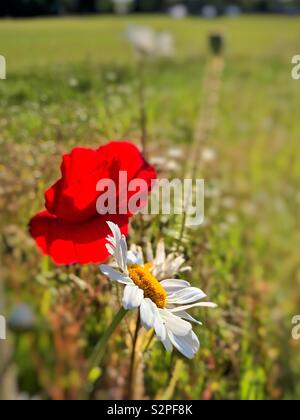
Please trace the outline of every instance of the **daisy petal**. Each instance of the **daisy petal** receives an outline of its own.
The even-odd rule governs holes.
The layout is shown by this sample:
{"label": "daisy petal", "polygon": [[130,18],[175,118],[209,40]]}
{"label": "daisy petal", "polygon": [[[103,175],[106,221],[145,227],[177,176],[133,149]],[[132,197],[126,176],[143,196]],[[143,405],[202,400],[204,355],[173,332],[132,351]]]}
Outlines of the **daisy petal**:
{"label": "daisy petal", "polygon": [[124,292],[122,302],[124,309],[129,310],[135,309],[139,307],[140,306],[142,302],[144,297],[144,293],[143,290],[139,289],[138,286],[132,285],[127,285],[124,290]]}
{"label": "daisy petal", "polygon": [[116,246],[116,242],[115,238],[109,235],[108,235],[106,239],[112,246],[113,247],[115,248]]}
{"label": "daisy petal", "polygon": [[171,294],[172,293],[176,292],[188,287],[191,287],[190,283],[186,281],[174,279],[170,279],[166,280],[163,280],[161,283],[164,288],[165,288],[166,292]]}
{"label": "daisy petal", "polygon": [[142,301],[140,308],[141,322],[144,327],[147,331],[154,327],[154,323],[156,314],[156,308],[154,304],[150,299],[147,298]]}
{"label": "daisy petal", "polygon": [[199,289],[194,287],[188,287],[186,288],[173,293],[172,295],[168,296],[167,301],[170,304],[187,304],[195,302],[202,299],[206,297],[205,293]]}
{"label": "daisy petal", "polygon": [[165,350],[169,353],[171,353],[173,349],[173,346],[171,341],[168,335],[167,334],[165,340],[162,341],[163,346],[164,344]]}
{"label": "daisy petal", "polygon": [[115,253],[114,255],[116,259],[117,263],[121,270],[125,271],[124,269],[128,268],[125,266],[123,258],[121,242],[119,242],[116,247],[115,249]]}
{"label": "daisy petal", "polygon": [[122,271],[127,272],[127,245],[125,236],[121,234],[120,228],[115,224],[111,222],[107,222],[108,225],[112,232],[113,236],[112,238],[110,235],[107,238],[108,244],[107,248],[109,253],[115,257],[119,267]]}
{"label": "daisy petal", "polygon": [[199,302],[197,303],[196,303],[188,305],[184,305],[179,307],[169,309],[167,309],[173,313],[177,313],[178,312],[183,311],[196,307],[203,307],[216,308],[217,306],[217,305],[211,302]]}
{"label": "daisy petal", "polygon": [[115,248],[110,244],[106,244],[107,251],[108,251],[111,256],[114,256],[115,252]]}
{"label": "daisy petal", "polygon": [[185,263],[185,259],[181,256],[175,257],[174,255],[170,254],[169,256],[171,260],[170,263],[170,270],[175,273],[177,273],[182,265]]}
{"label": "daisy petal", "polygon": [[190,272],[192,271],[192,267],[190,266],[186,266],[184,267],[179,270],[181,274],[182,273]]}
{"label": "daisy petal", "polygon": [[189,359],[192,359],[198,351],[200,346],[199,340],[198,339],[195,333],[192,330],[188,335],[184,336],[178,336],[174,335],[171,331],[168,332],[170,340],[174,346],[181,353],[186,357]]}
{"label": "daisy petal", "polygon": [[169,330],[174,334],[180,336],[184,336],[188,334],[191,330],[192,328],[191,324],[168,311],[169,310],[160,310],[160,315],[164,322],[167,329],[168,330]]}
{"label": "daisy petal", "polygon": [[178,311],[176,312],[176,316],[177,316],[190,322],[192,322],[196,323],[200,325],[202,325],[202,323],[191,316],[191,315],[184,311]]}
{"label": "daisy petal", "polygon": [[132,251],[130,251],[132,250],[128,251],[127,256],[127,265],[134,264],[139,264],[139,259],[137,255]]}
{"label": "daisy petal", "polygon": [[134,284],[130,278],[119,272],[115,270],[111,267],[106,265],[101,265],[100,267],[100,271],[111,280],[114,281],[116,281],[122,284]]}
{"label": "daisy petal", "polygon": [[121,238],[121,232],[119,226],[112,222],[107,222],[107,223],[113,234],[113,237],[115,244],[119,244],[117,243],[120,242]]}
{"label": "daisy petal", "polygon": [[152,264],[154,261],[153,249],[151,244],[152,243],[148,242],[147,243],[146,251],[147,261]]}
{"label": "daisy petal", "polygon": [[123,271],[126,271],[127,269],[127,253],[128,251],[126,239],[124,235],[123,234],[120,243],[121,254],[122,262],[122,267]]}
{"label": "daisy petal", "polygon": [[164,240],[160,240],[157,246],[157,248],[155,260],[155,264],[157,265],[162,264],[164,263],[166,258],[165,245]]}
{"label": "daisy petal", "polygon": [[166,338],[166,328],[161,318],[159,313],[157,312],[154,323],[154,328],[156,335],[159,340],[163,342]]}
{"label": "daisy petal", "polygon": [[137,264],[140,265],[144,265],[144,258],[142,248],[139,246],[133,245],[131,248],[131,249],[136,256],[137,260]]}

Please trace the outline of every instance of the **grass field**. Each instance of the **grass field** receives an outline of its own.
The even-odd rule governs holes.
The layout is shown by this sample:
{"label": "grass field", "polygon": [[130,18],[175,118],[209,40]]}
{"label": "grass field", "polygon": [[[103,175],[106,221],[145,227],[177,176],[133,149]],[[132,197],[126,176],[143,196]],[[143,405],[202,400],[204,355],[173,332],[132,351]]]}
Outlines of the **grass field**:
{"label": "grass field", "polygon": [[[28,394],[57,399],[77,398],[86,357],[110,320],[117,304],[111,304],[111,291],[106,279],[100,278],[97,267],[57,269],[38,253],[27,232],[29,218],[43,207],[43,191],[58,178],[61,154],[78,145],[94,147],[110,139],[130,138],[138,143],[140,139],[134,54],[121,35],[130,22],[170,31],[175,36],[177,53],[174,59],[150,61],[146,67],[147,101],[151,158],[160,156],[173,147],[186,151],[192,142],[204,91],[203,82],[210,60],[206,35],[212,30],[222,30],[226,38],[225,68],[223,74],[215,129],[207,145],[215,153],[215,161],[199,161],[198,175],[205,178],[207,191],[206,208],[207,223],[196,231],[188,232],[186,240],[187,257],[193,269],[190,279],[193,284],[204,289],[219,309],[199,314],[204,320],[204,327],[196,327],[203,347],[194,361],[187,362],[179,357],[166,355],[158,343],[149,350],[138,372],[138,381],[144,377],[145,389],[139,388],[138,397],[189,399],[265,399],[300,398],[300,342],[291,339],[292,317],[300,312],[300,265],[299,254],[300,232],[299,218],[300,192],[299,137],[300,82],[291,79],[291,57],[300,53],[299,18],[252,16],[228,20],[206,21],[192,18],[178,22],[159,16],[123,18],[41,19],[0,22],[0,53],[7,58],[7,80],[0,82],[0,189],[2,266],[6,295],[6,315],[17,303],[26,302],[34,309],[37,324],[34,331],[24,334],[11,332],[11,344],[18,375],[19,390]],[[112,340],[95,394],[96,398],[122,398],[128,363],[126,332]],[[152,238],[164,234],[170,247],[174,239],[172,222],[157,221],[147,229]],[[92,295],[82,292],[69,281],[74,272],[97,291]],[[179,173],[186,162],[179,160]]]}
{"label": "grass field", "polygon": [[216,21],[202,21],[197,18],[192,18],[187,21],[174,21],[164,17],[151,17],[113,18],[109,17],[95,18],[82,18],[46,19],[11,21],[2,21],[0,30],[1,40],[1,51],[8,59],[11,71],[29,69],[54,65],[76,64],[80,61],[103,63],[119,62],[127,64],[133,60],[129,49],[122,42],[122,33],[128,23],[138,23],[142,25],[149,25],[153,28],[172,31],[176,37],[180,58],[203,57],[206,53],[206,33],[215,28],[222,28],[226,33],[229,46],[227,54],[230,59],[247,60],[268,60],[272,58],[278,61],[285,61],[290,62],[290,58],[299,47],[297,36],[299,22],[298,18],[280,17],[262,17],[252,16],[237,20],[220,19]]}

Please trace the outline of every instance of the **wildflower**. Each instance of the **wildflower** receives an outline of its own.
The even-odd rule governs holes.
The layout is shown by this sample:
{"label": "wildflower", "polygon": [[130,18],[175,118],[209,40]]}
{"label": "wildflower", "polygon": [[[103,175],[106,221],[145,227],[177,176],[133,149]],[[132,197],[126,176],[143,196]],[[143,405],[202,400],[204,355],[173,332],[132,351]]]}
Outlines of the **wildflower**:
{"label": "wildflower", "polygon": [[74,88],[78,87],[79,83],[77,79],[75,77],[71,77],[69,80],[69,86],[73,88]]}
{"label": "wildflower", "polygon": [[[45,194],[45,204],[46,210],[35,215],[30,222],[30,232],[36,243],[45,255],[51,256],[54,262],[59,265],[100,263],[106,260],[109,255],[106,248],[106,236],[110,233],[106,222],[111,219],[121,227],[122,234],[127,234],[129,219],[132,215],[131,213],[123,214],[118,208],[128,208],[121,196],[117,197],[119,204],[114,216],[110,214],[100,215],[97,210],[97,201],[103,192],[97,191],[97,183],[102,180],[111,180],[117,187],[119,191],[128,191],[128,186],[131,181],[137,179],[146,181],[147,191],[141,191],[146,195],[151,189],[151,181],[156,179],[156,172],[146,161],[136,146],[128,142],[112,142],[95,150],[93,149],[77,147],[69,154],[64,155],[61,170],[62,176]],[[120,185],[119,172],[127,172],[127,181]],[[130,193],[126,199],[130,201]]]}
{"label": "wildflower", "polygon": [[156,38],[154,30],[148,27],[130,25],[125,32],[125,36],[128,41],[137,52],[142,55],[151,55],[155,53],[156,45]]}
{"label": "wildflower", "polygon": [[201,323],[192,317],[186,310],[196,307],[217,307],[212,302],[199,302],[206,297],[204,292],[197,288],[193,287],[186,281],[173,278],[179,273],[191,269],[183,266],[185,261],[183,257],[174,253],[166,255],[164,243],[161,241],[158,245],[155,258],[151,246],[148,244],[147,255],[148,262],[146,264],[140,247],[134,246],[128,251],[126,239],[116,224],[107,222],[113,234],[107,237],[107,251],[116,259],[117,269],[107,265],[100,265],[101,272],[112,280],[125,285],[122,303],[125,310],[139,309],[140,313],[141,324],[147,330],[154,329],[157,338],[161,341],[168,352],[172,352],[173,346],[187,358],[193,358],[199,349],[199,341],[192,329],[191,322]]}
{"label": "wildflower", "polygon": [[168,32],[165,31],[158,34],[157,35],[156,41],[157,45],[157,52],[159,56],[164,57],[170,57],[174,56],[175,52],[174,37]]}
{"label": "wildflower", "polygon": [[201,157],[203,162],[210,163],[214,162],[217,158],[217,155],[215,150],[211,148],[205,147],[202,152],[202,156]]}
{"label": "wildflower", "polygon": [[170,149],[169,147],[168,153],[167,151],[168,157],[176,159],[182,159],[184,156],[184,152],[182,148],[176,147],[171,147]]}
{"label": "wildflower", "polygon": [[127,29],[125,33],[125,37],[137,53],[141,56],[155,56],[168,57],[174,55],[175,51],[174,40],[173,36],[169,33],[165,31],[163,32],[155,32],[152,28],[148,27],[131,25]]}
{"label": "wildflower", "polygon": [[150,162],[155,168],[158,172],[163,172],[167,170],[167,171],[174,172],[178,171],[181,168],[175,160],[167,159],[163,157],[159,156],[155,156],[150,159]]}

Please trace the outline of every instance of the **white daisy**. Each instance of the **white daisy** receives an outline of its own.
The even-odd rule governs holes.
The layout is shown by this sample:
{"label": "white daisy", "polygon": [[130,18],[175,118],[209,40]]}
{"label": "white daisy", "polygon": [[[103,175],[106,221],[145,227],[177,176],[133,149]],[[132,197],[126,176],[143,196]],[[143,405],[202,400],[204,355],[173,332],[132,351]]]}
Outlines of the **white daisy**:
{"label": "white daisy", "polygon": [[154,55],[156,50],[156,35],[155,31],[151,28],[142,26],[130,25],[127,29],[125,33],[125,37],[138,54],[145,55]]}
{"label": "white daisy", "polygon": [[163,32],[157,32],[150,27],[133,25],[130,25],[125,32],[125,37],[129,43],[139,55],[152,57],[156,56],[161,57],[172,57],[175,53],[175,44],[174,39],[171,33],[165,31]]}
{"label": "white daisy", "polygon": [[112,280],[125,285],[122,303],[125,310],[139,309],[142,326],[148,331],[153,328],[157,337],[161,341],[168,352],[173,351],[173,346],[187,358],[193,358],[199,349],[199,341],[192,329],[191,322],[201,323],[188,314],[187,310],[196,307],[217,307],[213,302],[199,302],[206,297],[205,293],[199,289],[191,286],[189,282],[173,278],[177,274],[191,269],[184,266],[184,257],[173,254],[166,255],[163,241],[159,242],[155,257],[149,244],[147,251],[148,263],[145,263],[141,248],[134,246],[128,251],[126,239],[121,233],[119,227],[113,223],[107,222],[113,234],[107,237],[107,250],[116,259],[117,269],[107,265],[100,265],[101,272]]}

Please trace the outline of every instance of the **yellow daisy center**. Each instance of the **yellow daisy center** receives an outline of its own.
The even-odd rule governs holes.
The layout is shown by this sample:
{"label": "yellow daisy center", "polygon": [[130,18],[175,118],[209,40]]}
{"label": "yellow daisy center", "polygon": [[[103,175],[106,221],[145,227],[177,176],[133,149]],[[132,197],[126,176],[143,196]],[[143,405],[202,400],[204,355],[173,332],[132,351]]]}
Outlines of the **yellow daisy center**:
{"label": "yellow daisy center", "polygon": [[132,280],[138,287],[144,291],[144,297],[151,299],[155,303],[158,308],[163,308],[166,306],[166,302],[167,294],[165,290],[158,280],[154,277],[150,271],[152,264],[146,264],[145,266],[135,265],[129,265],[128,267],[129,275]]}

